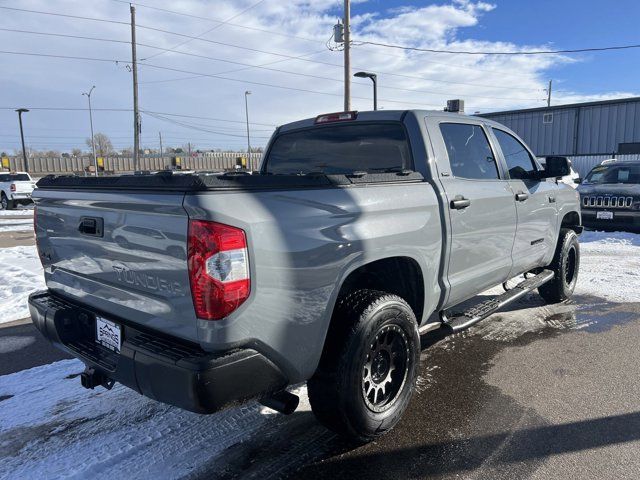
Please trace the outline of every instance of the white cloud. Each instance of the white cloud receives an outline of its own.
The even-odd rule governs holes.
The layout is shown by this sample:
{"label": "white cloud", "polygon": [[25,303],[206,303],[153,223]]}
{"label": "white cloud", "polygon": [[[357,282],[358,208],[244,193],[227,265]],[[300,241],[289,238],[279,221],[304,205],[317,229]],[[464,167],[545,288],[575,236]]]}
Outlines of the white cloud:
{"label": "white cloud", "polygon": [[[149,64],[190,72],[211,74],[244,69],[223,75],[233,80],[204,77],[159,83],[146,83],[194,76],[142,65],[139,72],[141,109],[235,120],[240,124],[198,119],[181,119],[193,125],[234,136],[219,136],[163,122],[144,114],[143,119],[143,145],[156,146],[158,133],[161,129],[167,145],[181,145],[190,140],[197,147],[244,147],[244,90],[251,90],[250,115],[252,122],[274,125],[342,108],[342,53],[327,50],[325,44],[341,11],[341,1],[311,0],[265,1],[230,23],[245,26],[223,25],[202,37],[209,40],[246,47],[252,51],[196,40],[177,48],[182,51],[227,61],[215,61],[167,52],[149,60]],[[527,57],[471,56],[417,53],[365,45],[354,45],[352,57],[353,71],[364,69],[379,73],[380,104],[384,109],[409,108],[441,108],[449,98],[465,98],[468,111],[544,106],[547,69],[565,66],[574,60],[558,55]],[[0,107],[36,106],[86,107],[86,98],[80,94],[96,84],[92,100],[95,108],[131,108],[131,76],[125,64],[0,55],[3,68]],[[508,42],[487,42],[460,38],[460,31],[481,24],[483,16],[492,14],[495,4],[465,0],[455,0],[419,8],[407,7],[366,15],[355,1],[352,8],[354,40],[404,44],[419,47],[483,50],[541,49],[546,45],[518,45]],[[255,0],[209,2],[202,0],[159,1],[151,5],[196,16],[180,16],[140,6],[137,10],[138,42],[171,49],[186,38],[142,28],[147,26],[188,35],[199,35],[217,24],[207,19],[228,19],[250,6]],[[85,147],[83,137],[88,135],[88,112],[47,112],[34,110],[24,116],[28,142],[36,148],[58,148]],[[6,50],[127,60],[130,56],[130,45],[0,32],[0,41]],[[129,40],[129,26],[1,10],[0,27]],[[129,5],[110,0],[51,2],[44,0],[24,0],[2,5],[129,22]],[[118,148],[131,145],[132,113],[95,111],[94,128],[110,135]],[[15,112],[0,111],[0,152],[20,146]],[[353,107],[362,110],[370,108],[371,83],[354,78]],[[254,125],[252,145],[264,144],[270,133],[269,126]],[[596,98],[573,92],[559,92],[554,102],[586,100]],[[309,77],[243,66],[231,62],[259,65],[275,62],[269,68],[313,76]],[[322,91],[327,95],[269,87],[255,83],[278,85],[301,90]],[[138,57],[143,59],[159,51],[139,46]],[[306,57],[296,60],[264,52]],[[619,95],[615,92],[599,96]]]}

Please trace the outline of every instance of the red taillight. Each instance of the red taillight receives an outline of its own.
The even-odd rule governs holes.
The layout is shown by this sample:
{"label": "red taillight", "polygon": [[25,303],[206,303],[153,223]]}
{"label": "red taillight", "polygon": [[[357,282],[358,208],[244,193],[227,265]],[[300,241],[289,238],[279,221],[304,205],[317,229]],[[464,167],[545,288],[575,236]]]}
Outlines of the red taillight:
{"label": "red taillight", "polygon": [[196,220],[190,220],[188,231],[188,264],[191,289],[196,316],[201,319],[212,320],[222,319],[238,308],[250,295],[250,278],[246,237],[243,230],[215,222]]}
{"label": "red taillight", "polygon": [[10,190],[13,192],[17,191],[16,190],[16,185],[12,183],[10,186]]}

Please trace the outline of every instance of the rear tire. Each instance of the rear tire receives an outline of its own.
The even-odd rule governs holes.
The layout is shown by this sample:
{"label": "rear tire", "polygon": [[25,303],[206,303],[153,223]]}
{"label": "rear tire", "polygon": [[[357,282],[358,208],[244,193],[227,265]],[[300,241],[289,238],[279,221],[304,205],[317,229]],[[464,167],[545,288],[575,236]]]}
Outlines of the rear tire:
{"label": "rear tire", "polygon": [[384,434],[394,427],[406,409],[413,393],[419,363],[420,341],[415,315],[407,303],[400,297],[375,290],[356,290],[340,301],[334,314],[319,367],[314,375],[308,382],[308,393],[312,409],[317,419],[328,428],[350,439],[363,442],[369,441]]}
{"label": "rear tire", "polygon": [[547,268],[552,270],[555,274],[553,279],[538,288],[538,292],[547,303],[555,303],[566,300],[571,297],[575,288],[578,276],[580,261],[580,249],[577,234],[572,229],[561,229],[560,234],[553,261]]}
{"label": "rear tire", "polygon": [[14,202],[8,199],[6,195],[3,192],[0,199],[0,208],[3,210],[12,210],[14,207]]}

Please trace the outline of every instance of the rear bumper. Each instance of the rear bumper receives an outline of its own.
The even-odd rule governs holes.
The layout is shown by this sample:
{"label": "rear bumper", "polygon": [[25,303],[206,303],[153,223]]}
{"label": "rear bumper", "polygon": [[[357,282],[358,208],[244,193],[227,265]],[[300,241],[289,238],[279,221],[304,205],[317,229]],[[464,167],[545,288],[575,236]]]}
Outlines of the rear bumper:
{"label": "rear bumper", "polygon": [[597,219],[597,212],[606,210],[607,209],[589,209],[582,207],[582,222],[585,228],[604,230],[621,230],[635,232],[640,232],[640,211],[632,210],[614,209],[608,210],[613,212],[613,220]]}
{"label": "rear bumper", "polygon": [[[32,294],[29,298],[29,307],[33,322],[43,335],[57,347],[80,359],[88,366],[152,399],[198,413],[213,413],[232,403],[243,401],[277,391],[286,386],[288,380],[273,363],[253,349],[239,349],[223,353],[205,352],[197,345],[135,327],[101,312],[92,311],[49,292],[45,291]],[[122,325],[122,346],[119,355],[95,343],[95,315],[109,319]]]}
{"label": "rear bumper", "polygon": [[32,194],[30,193],[12,193],[10,196],[13,201],[29,202],[32,201]]}

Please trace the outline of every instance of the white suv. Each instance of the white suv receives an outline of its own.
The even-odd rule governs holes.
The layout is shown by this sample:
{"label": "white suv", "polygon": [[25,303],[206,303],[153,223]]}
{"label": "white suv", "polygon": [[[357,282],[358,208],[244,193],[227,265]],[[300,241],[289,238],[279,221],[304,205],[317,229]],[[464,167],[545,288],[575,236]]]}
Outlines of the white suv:
{"label": "white suv", "polygon": [[25,172],[0,172],[0,209],[5,210],[13,209],[17,204],[27,204],[32,203],[32,193],[35,187],[35,183],[31,178],[29,174]]}

